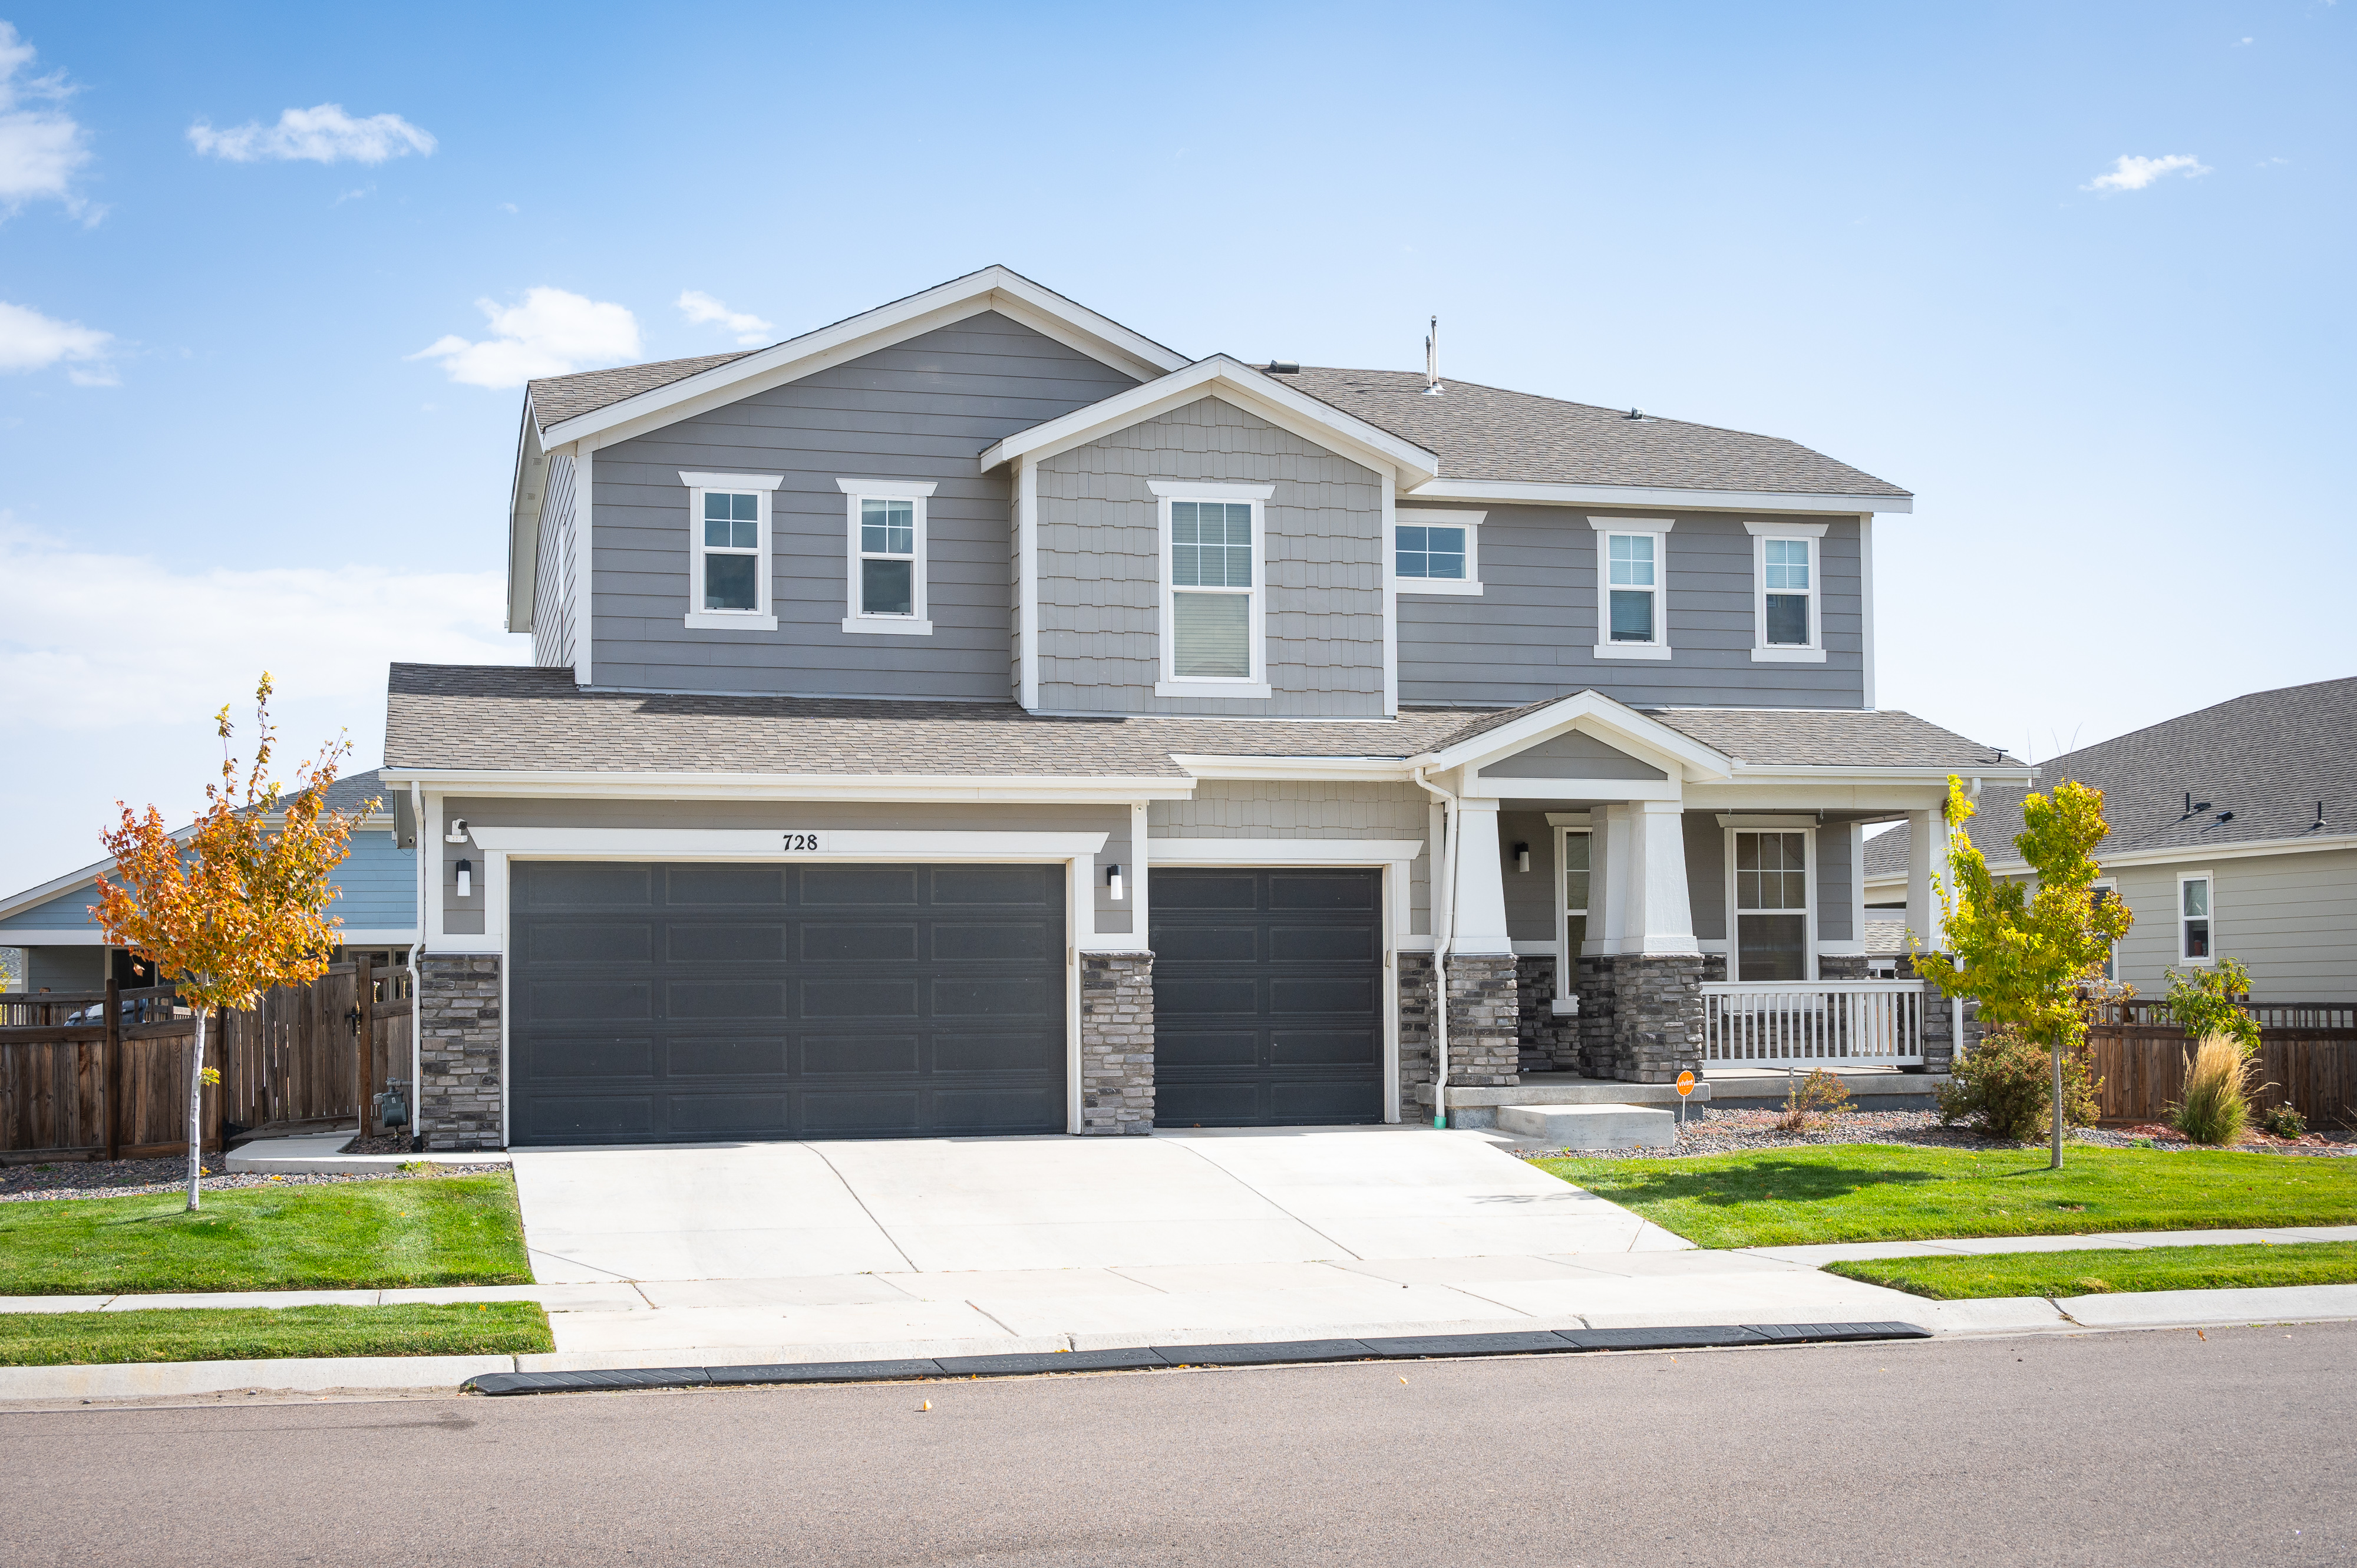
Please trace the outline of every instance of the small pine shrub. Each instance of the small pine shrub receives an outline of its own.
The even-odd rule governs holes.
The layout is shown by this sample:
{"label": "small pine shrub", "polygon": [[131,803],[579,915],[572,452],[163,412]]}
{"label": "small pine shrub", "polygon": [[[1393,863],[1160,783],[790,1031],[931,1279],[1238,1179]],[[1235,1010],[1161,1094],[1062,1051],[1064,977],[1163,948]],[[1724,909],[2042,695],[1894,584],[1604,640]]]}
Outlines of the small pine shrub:
{"label": "small pine shrub", "polygon": [[[2022,1143],[2035,1142],[2048,1133],[2051,1116],[2051,1062],[2048,1047],[2007,1031],[1994,1031],[1953,1066],[1951,1081],[1937,1090],[1937,1101],[1943,1123],[1967,1123],[1986,1135]],[[2097,1116],[2096,1080],[2093,1078],[2090,1052],[2066,1049],[2063,1058],[2064,1113],[2068,1125],[2093,1125]]]}
{"label": "small pine shrub", "polygon": [[1790,1085],[1783,1112],[1777,1124],[1780,1131],[1790,1133],[1806,1133],[1813,1123],[1813,1118],[1819,1113],[1834,1113],[1848,1108],[1850,1094],[1837,1075],[1825,1069],[1817,1069]]}
{"label": "small pine shrub", "polygon": [[2171,1110],[2170,1123],[2194,1143],[2228,1147],[2238,1143],[2251,1122],[2250,1080],[2254,1064],[2244,1052],[2240,1039],[2222,1032],[2203,1036],[2185,1067],[2184,1100]]}
{"label": "small pine shrub", "polygon": [[2277,1104],[2262,1113],[2259,1120],[2262,1130],[2276,1137],[2295,1139],[2305,1135],[2308,1126],[2306,1119],[2295,1107],[2287,1102]]}

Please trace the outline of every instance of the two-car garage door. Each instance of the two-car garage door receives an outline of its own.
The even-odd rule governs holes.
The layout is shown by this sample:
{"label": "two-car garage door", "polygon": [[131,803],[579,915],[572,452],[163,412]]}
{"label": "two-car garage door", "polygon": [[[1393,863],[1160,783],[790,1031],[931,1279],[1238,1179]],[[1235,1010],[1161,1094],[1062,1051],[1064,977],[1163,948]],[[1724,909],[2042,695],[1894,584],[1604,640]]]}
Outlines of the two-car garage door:
{"label": "two-car garage door", "polygon": [[515,861],[511,871],[511,1143],[530,1144],[1052,1133],[1066,1129],[1065,867],[1055,865],[690,864]]}

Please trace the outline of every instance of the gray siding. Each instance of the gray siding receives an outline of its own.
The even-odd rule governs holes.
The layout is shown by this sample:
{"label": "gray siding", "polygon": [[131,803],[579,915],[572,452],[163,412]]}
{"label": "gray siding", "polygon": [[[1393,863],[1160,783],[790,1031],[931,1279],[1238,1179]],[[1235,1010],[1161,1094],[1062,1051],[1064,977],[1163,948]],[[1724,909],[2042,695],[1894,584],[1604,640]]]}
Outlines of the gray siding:
{"label": "gray siding", "polygon": [[[1499,845],[1509,937],[1515,942],[1554,942],[1556,939],[1555,897],[1556,886],[1555,834],[1543,811],[1501,811],[1499,815]],[[1527,874],[1518,871],[1512,847],[1518,843],[1528,843],[1532,857],[1531,869]],[[1600,833],[1594,853],[1600,854]]]}
{"label": "gray siding", "polygon": [[2169,966],[2185,967],[2178,957],[2177,879],[2180,874],[2207,870],[2212,876],[2213,951],[2240,960],[2252,972],[2254,998],[2269,1002],[2357,1002],[2357,849],[2123,867],[2108,872],[2136,920],[2119,947],[2119,976],[2147,998],[2166,995]]}
{"label": "gray siding", "polygon": [[[1825,663],[1754,662],[1753,542],[1739,513],[1650,513],[1631,509],[1491,506],[1479,531],[1480,596],[1398,596],[1400,700],[1405,705],[1521,704],[1590,689],[1635,705],[1859,706],[1863,702],[1862,582],[1857,523],[1835,518],[1820,546]],[[1666,550],[1667,618],[1673,658],[1654,660],[1597,659],[1596,532],[1587,521],[1590,515],[1674,517]]]}
{"label": "gray siding", "polygon": [[1668,777],[1663,770],[1629,755],[1591,736],[1571,730],[1479,769],[1480,778],[1592,779],[1661,781]]}
{"label": "gray siding", "polygon": [[1686,862],[1690,911],[1697,941],[1725,943],[1728,939],[1727,908],[1728,900],[1726,861],[1726,833],[1712,811],[1688,811],[1682,814],[1683,835]]}
{"label": "gray siding", "polygon": [[549,460],[540,511],[531,628],[534,665],[544,668],[575,668],[573,511],[575,493],[575,462],[569,455],[559,455]]}
{"label": "gray siding", "polygon": [[[1039,516],[1040,706],[1054,711],[1193,713],[1265,716],[1381,715],[1383,709],[1381,481],[1373,472],[1221,400],[1207,398],[1042,462],[1038,477]],[[1274,483],[1265,511],[1265,656],[1272,699],[1157,698],[1160,584],[1159,512],[1148,479]]]}
{"label": "gray siding", "polygon": [[106,983],[109,949],[96,946],[44,946],[27,949],[27,985],[32,991],[86,992],[102,990]]}
{"label": "gray siding", "polygon": [[[629,688],[1005,700],[1009,657],[1008,488],[1005,476],[978,473],[978,454],[1000,437],[1127,389],[1133,380],[1006,317],[988,312],[597,452],[594,464],[594,682]],[[689,523],[681,469],[784,474],[773,513],[772,607],[780,624],[775,633],[687,629]],[[846,635],[846,515],[839,477],[931,479],[939,483],[928,507],[930,636]]]}
{"label": "gray siding", "polygon": [[[1192,799],[1149,803],[1149,834],[1157,839],[1427,840],[1430,796],[1412,784],[1206,779],[1200,783]],[[1432,859],[1429,843],[1411,866],[1411,931],[1405,934],[1429,935],[1429,873]]]}
{"label": "gray siding", "polygon": [[1817,865],[1816,908],[1816,932],[1819,942],[1846,942],[1859,939],[1853,906],[1851,826],[1847,821],[1827,821],[1815,834]]}

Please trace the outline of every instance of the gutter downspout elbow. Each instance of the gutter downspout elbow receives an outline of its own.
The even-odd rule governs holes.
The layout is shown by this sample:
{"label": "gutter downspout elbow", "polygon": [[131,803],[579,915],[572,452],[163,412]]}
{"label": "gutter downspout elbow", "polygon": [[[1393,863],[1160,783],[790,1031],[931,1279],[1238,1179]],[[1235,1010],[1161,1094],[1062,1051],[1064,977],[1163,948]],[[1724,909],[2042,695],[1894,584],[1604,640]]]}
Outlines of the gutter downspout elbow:
{"label": "gutter downspout elbow", "polygon": [[1454,875],[1459,828],[1458,797],[1427,779],[1424,766],[1410,770],[1415,782],[1441,802],[1445,815],[1439,862],[1434,869],[1431,906],[1436,988],[1434,1031],[1433,1124],[1437,1131],[1448,1126],[1445,1092],[1448,1076],[1448,994],[1447,960],[1453,937]]}

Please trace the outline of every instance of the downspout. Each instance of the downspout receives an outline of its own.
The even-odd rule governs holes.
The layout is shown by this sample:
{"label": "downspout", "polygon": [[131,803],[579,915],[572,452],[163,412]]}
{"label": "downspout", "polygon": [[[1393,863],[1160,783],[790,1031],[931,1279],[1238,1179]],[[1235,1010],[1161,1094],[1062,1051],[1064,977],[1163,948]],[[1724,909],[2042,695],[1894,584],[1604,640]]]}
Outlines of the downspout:
{"label": "downspout", "polygon": [[412,977],[412,1033],[409,1089],[412,1152],[423,1151],[422,1117],[422,1015],[424,1004],[422,961],[427,909],[427,854],[422,785],[414,779],[410,785],[417,871],[415,915],[417,939],[410,947],[410,966]]}
{"label": "downspout", "polygon": [[1412,769],[1413,781],[1440,800],[1445,816],[1438,865],[1435,866],[1431,903],[1436,983],[1434,1106],[1434,1127],[1444,1131],[1448,1124],[1444,1093],[1448,1075],[1448,1029],[1447,960],[1453,936],[1454,894],[1454,865],[1458,849],[1458,798],[1428,779],[1422,766]]}

